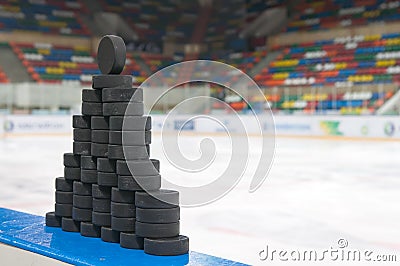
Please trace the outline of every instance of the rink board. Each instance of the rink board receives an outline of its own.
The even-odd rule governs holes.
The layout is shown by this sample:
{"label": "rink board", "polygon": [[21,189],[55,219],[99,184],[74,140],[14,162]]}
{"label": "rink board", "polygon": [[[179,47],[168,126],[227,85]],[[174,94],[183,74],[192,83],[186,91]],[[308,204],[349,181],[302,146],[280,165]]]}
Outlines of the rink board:
{"label": "rink board", "polygon": [[43,217],[15,211],[7,209],[0,208],[0,258],[7,259],[6,255],[9,257],[14,255],[14,261],[26,264],[26,260],[32,260],[29,264],[36,265],[54,265],[54,262],[59,262],[60,266],[64,263],[76,265],[188,265],[245,265],[240,263],[192,251],[188,255],[174,256],[154,256],[145,254],[142,250],[133,250],[121,248],[117,243],[106,243],[97,238],[90,238],[84,237],[77,233],[64,232],[59,228],[51,228],[45,226]]}

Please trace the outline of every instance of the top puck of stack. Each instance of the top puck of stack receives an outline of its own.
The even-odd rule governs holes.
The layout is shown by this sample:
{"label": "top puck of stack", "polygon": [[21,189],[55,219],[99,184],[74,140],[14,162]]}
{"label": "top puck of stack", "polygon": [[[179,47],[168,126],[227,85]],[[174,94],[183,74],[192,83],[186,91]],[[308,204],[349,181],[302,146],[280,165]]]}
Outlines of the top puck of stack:
{"label": "top puck of stack", "polygon": [[92,88],[97,89],[109,88],[120,87],[132,87],[133,79],[132,81],[132,76],[128,75],[94,75],[92,79]]}
{"label": "top puck of stack", "polygon": [[95,157],[91,156],[81,156],[81,167],[82,169],[93,170],[97,170],[97,159]]}
{"label": "top puck of stack", "polygon": [[116,88],[104,88],[102,91],[102,102],[143,102],[143,90],[140,88],[129,88],[120,87]]}
{"label": "top puck of stack", "polygon": [[151,130],[151,117],[149,116],[114,116],[115,117],[110,117],[110,130],[117,131],[121,131],[123,130],[130,131]]}
{"label": "top puck of stack", "polygon": [[109,117],[99,116],[92,116],[91,119],[91,129],[96,130],[108,130],[109,128]]}
{"label": "top puck of stack", "polygon": [[55,183],[56,192],[57,191],[68,192],[72,192],[73,190],[73,180],[67,180],[63,177],[57,177]]}
{"label": "top puck of stack", "polygon": [[86,129],[90,129],[91,124],[90,117],[91,116],[74,115],[72,125],[73,123],[73,128],[79,128]]}
{"label": "top puck of stack", "polygon": [[[152,192],[151,195],[146,192],[136,192],[135,197],[135,203],[136,207],[142,208],[147,209],[145,208],[154,209],[172,208],[180,206],[179,205],[179,193],[178,191],[162,189],[161,190]],[[151,196],[154,195],[155,197]]]}
{"label": "top puck of stack", "polygon": [[126,58],[126,49],[125,44],[122,38],[118,36],[112,35],[105,35],[101,40],[98,46],[97,59],[99,68],[102,74],[117,74],[117,75],[121,73],[124,67]]}
{"label": "top puck of stack", "polygon": [[76,154],[70,153],[65,153],[63,157],[64,161],[64,166],[69,167],[80,167],[81,161],[81,156]]}
{"label": "top puck of stack", "polygon": [[87,89],[83,89],[82,92],[82,101],[87,102],[94,102],[101,103],[102,101],[102,90]]}

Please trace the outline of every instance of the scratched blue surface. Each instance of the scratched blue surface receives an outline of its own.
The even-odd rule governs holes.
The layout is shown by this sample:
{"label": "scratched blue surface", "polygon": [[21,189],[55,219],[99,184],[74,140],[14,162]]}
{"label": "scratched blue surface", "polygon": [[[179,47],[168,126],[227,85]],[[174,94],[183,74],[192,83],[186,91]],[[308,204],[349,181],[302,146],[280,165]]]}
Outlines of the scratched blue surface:
{"label": "scratched blue surface", "polygon": [[96,238],[90,238],[84,237],[77,233],[64,232],[59,228],[51,228],[45,226],[43,217],[33,215],[2,208],[0,208],[0,242],[65,262],[77,265],[236,265],[244,265],[244,264],[191,251],[188,255],[162,257],[149,255],[140,250],[133,250],[121,248],[118,244],[104,242]]}

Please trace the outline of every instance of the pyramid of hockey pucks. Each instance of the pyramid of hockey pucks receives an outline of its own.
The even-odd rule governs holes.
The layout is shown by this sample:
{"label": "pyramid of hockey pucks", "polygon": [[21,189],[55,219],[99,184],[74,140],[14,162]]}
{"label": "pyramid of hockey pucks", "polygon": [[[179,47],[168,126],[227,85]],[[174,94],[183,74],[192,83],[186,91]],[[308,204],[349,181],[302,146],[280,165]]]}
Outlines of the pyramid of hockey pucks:
{"label": "pyramid of hockey pucks", "polygon": [[[101,39],[98,49],[98,65],[103,75],[93,76],[92,89],[83,89],[82,94],[82,115],[73,115],[73,153],[64,153],[64,177],[57,177],[55,181],[55,211],[46,214],[46,226],[59,227],[68,232],[78,232],[85,237],[97,237],[107,242],[120,243],[120,247],[132,249],[144,249],[145,253],[156,255],[181,255],[189,252],[189,238],[180,234],[180,223],[179,192],[161,189],[161,177],[159,173],[160,164],[158,160],[149,158],[151,138],[151,116],[144,116],[143,93],[142,88],[132,88],[132,76],[120,74],[125,66],[126,50],[124,42],[119,36],[107,35]],[[129,116],[124,116],[129,104]],[[124,144],[122,134],[124,123]],[[145,192],[150,191],[156,198]]]}

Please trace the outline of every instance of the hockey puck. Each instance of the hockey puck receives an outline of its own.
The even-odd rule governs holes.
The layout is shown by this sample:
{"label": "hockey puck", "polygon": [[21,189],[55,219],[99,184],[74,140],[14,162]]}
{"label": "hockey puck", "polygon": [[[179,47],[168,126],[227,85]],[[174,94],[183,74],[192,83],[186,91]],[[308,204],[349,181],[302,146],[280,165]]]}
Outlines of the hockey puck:
{"label": "hockey puck", "polygon": [[74,191],[73,190],[73,181],[71,180],[67,180],[63,177],[57,177],[55,183],[55,187],[57,191],[70,192]]}
{"label": "hockey puck", "polygon": [[144,223],[136,221],[136,234],[139,236],[149,238],[159,238],[170,237],[174,237],[179,235],[180,230],[179,226],[180,226],[179,222],[173,223],[169,223],[165,224],[159,223],[158,224],[154,223]]}
{"label": "hockey puck", "polygon": [[117,75],[121,73],[125,65],[126,55],[126,49],[125,44],[122,38],[118,36],[112,35],[105,35],[100,41],[99,46],[98,44],[97,59],[99,68],[102,74],[117,74]]}
{"label": "hockey puck", "polygon": [[104,199],[111,199],[111,187],[105,186],[101,186],[96,184],[92,184],[92,196],[93,198]]}
{"label": "hockey puck", "polygon": [[73,194],[77,195],[90,196],[92,195],[92,184],[88,183],[84,183],[76,181],[74,181],[73,188]]}
{"label": "hockey puck", "polygon": [[150,144],[151,142],[151,131],[110,131],[109,134],[109,142],[110,144],[119,145],[130,145],[134,146],[139,145],[143,145]]}
{"label": "hockey puck", "polygon": [[94,184],[98,182],[97,170],[92,170],[82,169],[81,172],[81,181],[84,183]]}
{"label": "hockey puck", "polygon": [[150,155],[150,149],[149,145],[141,146],[125,146],[125,150],[122,145],[108,145],[108,156],[110,159],[127,160],[133,160],[148,159]]}
{"label": "hockey puck", "polygon": [[93,205],[93,211],[101,213],[110,213],[111,211],[111,200],[109,199],[101,199],[93,198],[92,207]]}
{"label": "hockey puck", "polygon": [[95,225],[89,222],[82,222],[80,225],[80,232],[82,236],[89,237],[100,238],[101,234],[101,227]]}
{"label": "hockey puck", "polygon": [[69,167],[80,167],[80,155],[75,154],[71,153],[65,153],[63,157],[64,166]]}
{"label": "hockey puck", "polygon": [[136,236],[136,234],[132,233],[125,232],[121,232],[120,235],[120,246],[124,248],[133,249],[143,249],[144,247],[144,239],[145,238]]}
{"label": "hockey puck", "polygon": [[107,227],[102,227],[101,230],[101,239],[106,242],[117,243],[119,243],[120,239],[120,232],[118,231],[112,230],[111,228]]}
{"label": "hockey puck", "polygon": [[64,178],[68,180],[77,180],[79,181],[81,177],[81,170],[80,168],[72,167],[64,167]]}
{"label": "hockey puck", "polygon": [[97,181],[98,185],[103,186],[114,187],[118,185],[118,177],[115,173],[97,172]]}
{"label": "hockey puck", "polygon": [[91,125],[91,123],[90,116],[74,115],[73,118],[73,123],[72,121],[73,128],[79,128],[86,129],[90,129]]}
{"label": "hockey puck", "polygon": [[109,128],[109,117],[99,116],[92,116],[91,119],[91,129],[94,130],[108,130]]}
{"label": "hockey puck", "polygon": [[[178,191],[162,189],[162,190],[152,192],[151,195],[145,192],[136,192],[135,197],[135,205],[140,208],[149,209],[158,209],[171,208],[178,207],[179,205],[179,193]],[[155,197],[151,196],[154,195]]]}
{"label": "hockey puck", "polygon": [[[117,102],[113,103],[104,103],[103,106],[103,115],[106,116],[124,116],[126,112],[126,111],[130,111],[125,115],[134,116],[142,116],[144,113],[144,107],[143,103],[129,102]],[[127,109],[129,105],[129,110],[127,110]]]}
{"label": "hockey puck", "polygon": [[101,172],[106,172],[115,173],[116,169],[116,160],[111,160],[107,158],[98,158],[97,161],[97,170]]}
{"label": "hockey puck", "polygon": [[73,145],[73,152],[74,154],[83,155],[90,155],[91,149],[91,142],[74,142]]}
{"label": "hockey puck", "polygon": [[121,87],[117,88],[106,88],[102,90],[102,102],[143,102],[143,89],[139,88],[126,88]]}
{"label": "hockey puck", "polygon": [[87,102],[94,102],[101,103],[102,101],[102,90],[87,89],[83,89],[82,92],[82,101]]}
{"label": "hockey puck", "polygon": [[91,154],[92,156],[101,157],[108,157],[108,144],[92,143],[91,148]]}
{"label": "hockey puck", "polygon": [[62,230],[68,232],[79,232],[80,230],[80,222],[78,221],[74,221],[74,220],[70,218],[62,217]]}
{"label": "hockey puck", "polygon": [[73,195],[73,207],[85,209],[92,209],[92,198],[93,197],[89,196]]}
{"label": "hockey puck", "polygon": [[126,218],[134,218],[136,215],[136,208],[134,204],[126,203],[111,202],[111,215],[115,217]]}
{"label": "hockey puck", "polygon": [[73,139],[74,141],[83,142],[90,142],[91,140],[91,130],[89,129],[73,129]]}
{"label": "hockey puck", "polygon": [[135,191],[140,191],[144,190],[149,191],[157,190],[161,188],[161,177],[160,175],[148,176],[120,176],[119,174],[118,179],[118,188],[122,190]]}
{"label": "hockey puck", "polygon": [[134,204],[135,202],[135,193],[131,191],[126,191],[120,190],[117,188],[113,187],[111,191],[111,200],[112,202],[123,203],[127,203]]}
{"label": "hockey puck", "polygon": [[117,161],[116,166],[116,172],[118,175],[149,176],[154,175],[158,175],[159,173],[157,169],[156,168],[157,165],[159,165],[159,161],[155,159],[147,160],[149,159],[145,160],[125,161],[121,160]]}
{"label": "hockey puck", "polygon": [[122,232],[134,232],[135,230],[135,218],[121,218],[112,216],[111,219],[111,228],[114,230]]}
{"label": "hockey puck", "polygon": [[110,130],[117,131],[136,131],[151,130],[152,122],[151,117],[149,116],[113,116],[115,117],[110,117]]}
{"label": "hockey puck", "polygon": [[179,221],[180,217],[180,210],[179,206],[174,208],[166,209],[147,209],[137,208],[136,211],[136,217],[137,221],[145,223],[174,223]]}
{"label": "hockey puck", "polygon": [[161,256],[174,256],[186,254],[189,252],[189,238],[180,234],[179,236],[168,238],[159,238],[155,239],[147,238],[144,239],[144,252],[147,254]]}
{"label": "hockey puck", "polygon": [[56,203],[65,204],[72,204],[73,196],[73,192],[68,192],[56,191],[55,194],[55,201]]}
{"label": "hockey puck", "polygon": [[110,213],[104,213],[92,212],[92,223],[99,226],[111,226],[111,217]]}
{"label": "hockey puck", "polygon": [[81,156],[81,167],[82,169],[91,170],[96,170],[97,168],[97,159],[95,157],[91,156]]}
{"label": "hockey puck", "polygon": [[91,135],[91,141],[96,143],[107,144],[109,143],[109,130],[92,130]]}
{"label": "hockey puck", "polygon": [[133,80],[131,75],[94,75],[92,78],[92,88],[97,89],[109,88],[120,87],[132,87]]}
{"label": "hockey puck", "polygon": [[45,220],[46,226],[51,227],[61,227],[61,218],[60,216],[56,216],[54,212],[48,212],[47,214],[46,212],[46,216]]}
{"label": "hockey puck", "polygon": [[81,111],[83,115],[94,116],[102,116],[103,114],[103,105],[102,103],[98,103],[82,102],[82,106]]}
{"label": "hockey puck", "polygon": [[72,204],[60,204],[56,203],[55,206],[55,215],[57,216],[68,217],[72,217]]}
{"label": "hockey puck", "polygon": [[72,218],[77,221],[86,222],[91,222],[92,218],[92,210],[90,209],[81,208],[73,207],[72,212]]}

